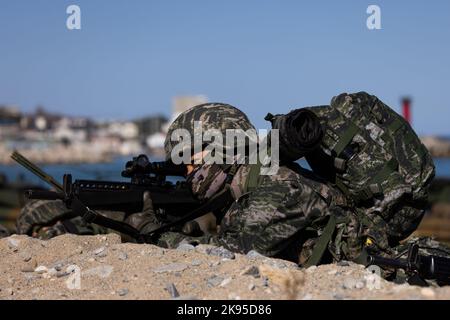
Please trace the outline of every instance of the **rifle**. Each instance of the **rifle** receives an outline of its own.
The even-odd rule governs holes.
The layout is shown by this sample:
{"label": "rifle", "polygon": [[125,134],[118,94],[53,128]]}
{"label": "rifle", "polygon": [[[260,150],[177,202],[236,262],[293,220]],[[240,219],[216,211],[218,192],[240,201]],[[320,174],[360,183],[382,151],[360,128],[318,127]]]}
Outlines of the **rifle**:
{"label": "rifle", "polygon": [[424,280],[436,280],[438,285],[450,285],[450,259],[444,257],[432,255],[419,255],[419,246],[416,244],[411,244],[408,249],[407,259],[394,259],[373,255],[369,255],[367,258],[367,265],[376,265],[382,267],[397,269],[403,269],[407,275],[407,282],[413,285],[427,286],[429,284]]}
{"label": "rifle", "polygon": [[[71,174],[64,174],[62,185],[18,152],[14,151],[11,157],[22,166],[51,185],[56,191],[26,190],[26,196],[31,199],[52,200],[62,200],[75,216],[81,216],[88,222],[98,224],[132,236],[140,242],[152,242],[153,237],[180,224],[194,219],[206,213],[204,208],[193,196],[187,185],[183,182],[172,183],[166,180],[166,176],[184,176],[187,168],[183,165],[176,165],[171,162],[150,162],[147,156],[141,155],[126,163],[125,169],[122,173],[122,177],[131,178],[131,182],[104,181],[92,180],[77,180],[73,183]],[[103,210],[122,211],[129,214],[142,211],[144,204],[144,192],[149,192],[155,211],[163,212],[169,223],[160,227],[145,235],[129,225],[120,221],[108,218],[94,211]],[[189,212],[186,216],[180,213]]]}

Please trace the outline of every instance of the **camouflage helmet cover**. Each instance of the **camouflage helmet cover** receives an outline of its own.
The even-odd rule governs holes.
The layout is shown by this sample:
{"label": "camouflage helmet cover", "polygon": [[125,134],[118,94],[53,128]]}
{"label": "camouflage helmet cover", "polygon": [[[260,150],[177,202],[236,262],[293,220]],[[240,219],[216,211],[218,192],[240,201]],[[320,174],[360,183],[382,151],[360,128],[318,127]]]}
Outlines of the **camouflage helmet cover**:
{"label": "camouflage helmet cover", "polygon": [[251,123],[245,113],[233,106],[223,103],[207,103],[205,104],[197,105],[182,113],[176,118],[170,126],[167,133],[164,145],[165,150],[166,160],[171,159],[171,153],[178,141],[172,141],[172,134],[177,129],[186,129],[190,134],[192,138],[191,145],[193,145],[195,131],[194,128],[195,122],[200,121],[201,125],[201,130],[203,133],[209,130],[217,130],[222,133],[224,138],[226,135],[226,130],[240,129],[244,131],[251,129],[257,131]]}

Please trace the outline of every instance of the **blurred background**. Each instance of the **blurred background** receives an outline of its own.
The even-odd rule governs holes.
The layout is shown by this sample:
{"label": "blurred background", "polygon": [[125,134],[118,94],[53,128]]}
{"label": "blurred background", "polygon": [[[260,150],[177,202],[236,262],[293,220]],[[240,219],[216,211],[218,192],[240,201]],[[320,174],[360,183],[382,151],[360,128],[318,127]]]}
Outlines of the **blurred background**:
{"label": "blurred background", "polygon": [[[69,171],[77,178],[117,180],[126,160],[133,155],[147,153],[155,160],[163,158],[162,146],[168,125],[181,112],[194,105],[209,101],[227,102],[243,110],[257,128],[269,128],[263,117],[268,113],[284,113],[297,107],[328,104],[332,97],[343,92],[366,91],[377,96],[408,120],[434,156],[437,174],[431,193],[432,208],[423,221],[417,233],[450,242],[450,108],[448,100],[450,65],[450,2],[446,0],[429,2],[394,1],[298,1],[232,0],[224,2],[200,0],[180,1],[130,1],[0,0],[0,222],[12,229],[22,202],[20,192],[24,187],[42,183],[10,160],[12,150],[17,149],[57,178]],[[380,29],[370,30],[366,24],[371,15],[366,9],[374,4],[380,8]],[[73,14],[65,12],[70,5],[77,5],[80,10],[80,29],[71,30],[67,25]]]}

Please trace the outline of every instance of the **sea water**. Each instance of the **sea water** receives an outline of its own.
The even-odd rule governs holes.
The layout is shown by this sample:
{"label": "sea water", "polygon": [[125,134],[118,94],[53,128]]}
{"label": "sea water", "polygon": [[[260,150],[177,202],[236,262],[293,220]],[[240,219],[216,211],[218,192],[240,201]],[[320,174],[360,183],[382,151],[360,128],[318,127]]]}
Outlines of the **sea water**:
{"label": "sea water", "polygon": [[[62,182],[62,178],[65,173],[71,173],[74,179],[80,179],[105,180],[112,181],[125,181],[130,180],[121,176],[121,173],[124,168],[126,162],[131,159],[121,157],[107,163],[79,164],[62,164],[42,165],[41,168],[56,179]],[[5,175],[8,181],[12,182],[19,181],[25,181],[28,183],[40,185],[45,185],[45,183],[24,168],[17,164],[10,165],[0,165],[0,174]],[[450,158],[440,158],[434,160],[436,168],[436,177],[450,178]],[[298,162],[304,167],[309,169],[308,164],[303,159]]]}

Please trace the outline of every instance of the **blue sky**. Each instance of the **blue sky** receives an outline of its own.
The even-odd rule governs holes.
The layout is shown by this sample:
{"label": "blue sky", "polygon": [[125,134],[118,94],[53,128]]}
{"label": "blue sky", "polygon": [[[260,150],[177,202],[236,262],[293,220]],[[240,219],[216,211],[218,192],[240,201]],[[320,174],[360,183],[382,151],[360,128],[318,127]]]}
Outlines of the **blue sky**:
{"label": "blue sky", "polygon": [[[130,1],[0,0],[0,103],[15,104],[27,112],[40,104],[53,111],[104,118],[131,118],[156,113],[169,115],[171,99],[174,95],[205,94],[212,101],[228,102],[242,109],[259,128],[268,126],[263,119],[267,112],[280,113],[301,106],[326,104],[336,94],[363,90],[375,94],[399,112],[401,96],[409,94],[413,99],[413,125],[420,134],[450,135],[450,40],[450,1],[362,1],[289,1],[239,0]],[[66,7],[71,4],[80,5],[82,15],[82,30],[69,31],[66,27]],[[367,8],[370,4],[380,5],[382,30],[371,31],[366,28]]]}

